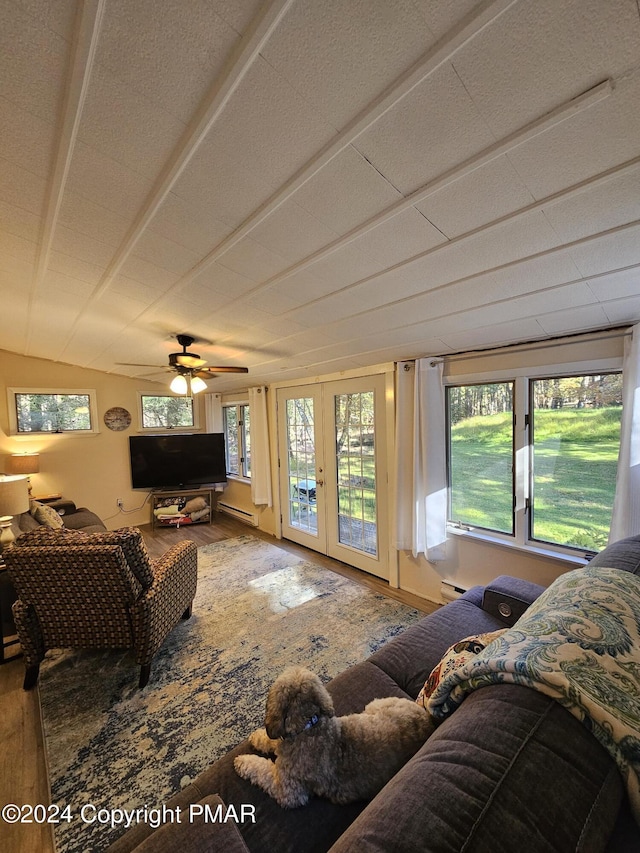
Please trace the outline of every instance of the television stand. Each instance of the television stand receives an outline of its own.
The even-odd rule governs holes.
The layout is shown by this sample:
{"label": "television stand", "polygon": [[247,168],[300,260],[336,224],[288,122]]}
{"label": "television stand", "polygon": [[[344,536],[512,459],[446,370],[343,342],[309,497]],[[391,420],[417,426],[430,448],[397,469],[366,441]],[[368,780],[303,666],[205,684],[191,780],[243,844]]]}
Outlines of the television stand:
{"label": "television stand", "polygon": [[213,503],[212,498],[212,488],[196,488],[186,489],[154,490],[151,494],[151,517],[152,529],[159,527],[173,527],[177,528],[189,526],[195,524],[207,523],[211,524]]}

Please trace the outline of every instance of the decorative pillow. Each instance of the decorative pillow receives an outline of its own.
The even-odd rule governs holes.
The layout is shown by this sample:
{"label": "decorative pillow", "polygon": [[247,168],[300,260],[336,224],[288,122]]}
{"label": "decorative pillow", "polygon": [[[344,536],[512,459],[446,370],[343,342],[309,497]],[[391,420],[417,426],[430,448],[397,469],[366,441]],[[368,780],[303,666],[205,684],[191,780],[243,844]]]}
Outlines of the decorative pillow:
{"label": "decorative pillow", "polygon": [[33,501],[30,510],[36,521],[42,525],[51,529],[59,529],[63,527],[63,522],[59,514],[52,507]]}
{"label": "decorative pillow", "polygon": [[203,510],[208,507],[207,503],[204,497],[200,496],[188,500],[184,507],[182,511],[187,514]]}
{"label": "decorative pillow", "polygon": [[461,640],[449,647],[438,664],[432,670],[416,700],[417,704],[427,709],[427,701],[442,680],[451,673],[467,663],[493,641],[509,630],[505,628],[490,632],[470,636]]}

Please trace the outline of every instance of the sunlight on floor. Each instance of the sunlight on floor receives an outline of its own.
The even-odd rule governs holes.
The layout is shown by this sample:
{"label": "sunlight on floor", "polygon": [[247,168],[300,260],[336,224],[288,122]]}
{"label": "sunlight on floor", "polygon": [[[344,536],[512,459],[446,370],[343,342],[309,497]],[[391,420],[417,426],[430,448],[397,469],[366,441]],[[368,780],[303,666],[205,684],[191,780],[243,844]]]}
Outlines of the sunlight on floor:
{"label": "sunlight on floor", "polygon": [[287,567],[280,570],[272,572],[250,581],[249,585],[252,589],[269,597],[271,611],[276,613],[295,608],[316,597],[318,593],[302,580],[296,567]]}

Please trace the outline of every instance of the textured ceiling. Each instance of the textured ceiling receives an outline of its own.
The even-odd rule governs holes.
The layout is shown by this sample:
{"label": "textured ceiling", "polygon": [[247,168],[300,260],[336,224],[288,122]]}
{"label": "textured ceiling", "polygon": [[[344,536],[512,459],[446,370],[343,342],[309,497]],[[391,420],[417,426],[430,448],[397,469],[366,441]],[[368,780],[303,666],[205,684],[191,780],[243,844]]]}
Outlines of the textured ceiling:
{"label": "textured ceiling", "polygon": [[195,350],[211,364],[246,364],[250,376],[220,375],[209,386],[224,391],[425,355],[448,353],[623,324],[640,319],[640,12],[637,0],[305,0],[89,0],[0,0],[0,235],[0,349],[126,375],[166,380],[151,367],[126,367],[123,362],[164,366],[180,332],[197,338]]}

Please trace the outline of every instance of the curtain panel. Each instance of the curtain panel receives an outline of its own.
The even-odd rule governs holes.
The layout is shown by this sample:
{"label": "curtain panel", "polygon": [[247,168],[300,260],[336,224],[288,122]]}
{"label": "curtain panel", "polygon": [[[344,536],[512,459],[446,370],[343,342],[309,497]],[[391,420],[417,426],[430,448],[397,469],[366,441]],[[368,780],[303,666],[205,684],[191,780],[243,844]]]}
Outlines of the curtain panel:
{"label": "curtain panel", "polygon": [[609,541],[614,542],[625,537],[640,534],[640,324],[632,328],[632,334],[625,339],[623,370],[623,406],[618,466],[617,470],[616,487]]}
{"label": "curtain panel", "polygon": [[255,505],[264,505],[271,507],[273,503],[272,498],[271,469],[269,447],[269,441],[267,407],[267,390],[265,385],[259,387],[249,388],[249,402],[251,422],[251,490],[252,500]]}
{"label": "curtain panel", "polygon": [[403,362],[398,365],[397,383],[396,432],[396,460],[398,475],[398,495],[396,529],[396,548],[410,550],[415,558],[422,553],[429,562],[438,562],[445,559],[447,500],[446,461],[446,429],[442,362],[430,359],[420,359],[414,362]]}

